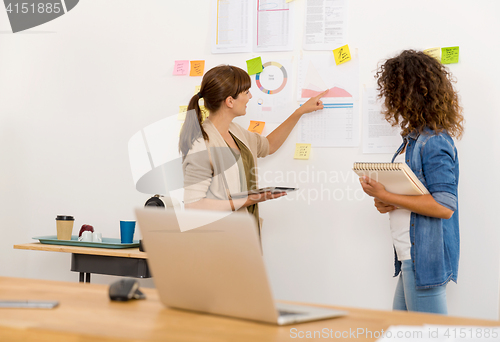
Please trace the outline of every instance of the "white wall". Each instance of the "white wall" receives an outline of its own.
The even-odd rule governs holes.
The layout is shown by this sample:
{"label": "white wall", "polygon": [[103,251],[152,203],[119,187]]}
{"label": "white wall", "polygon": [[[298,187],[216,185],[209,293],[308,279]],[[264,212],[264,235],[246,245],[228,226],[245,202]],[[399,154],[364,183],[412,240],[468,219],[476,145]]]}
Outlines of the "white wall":
{"label": "white wall", "polygon": [[[42,26],[12,35],[5,10],[0,9],[0,215],[4,239],[0,239],[0,276],[8,276],[76,281],[78,276],[70,271],[70,256],[62,253],[14,250],[11,245],[32,241],[33,236],[54,234],[55,216],[59,214],[75,215],[75,225],[91,224],[106,237],[118,237],[118,220],[133,217],[133,207],[142,205],[148,197],[134,189],[128,161],[127,141],[137,130],[178,111],[178,105],[186,105],[200,78],[171,77],[174,59],[205,59],[208,68],[224,63],[242,66],[253,54],[211,55],[209,40],[209,1],[193,0],[108,1],[85,0],[66,15]],[[499,125],[497,97],[500,91],[496,56],[500,54],[498,39],[500,2],[494,0],[473,2],[461,0],[403,2],[396,0],[351,0],[349,15],[349,45],[358,49],[360,60],[360,84],[372,84],[377,63],[405,48],[421,49],[439,46],[460,46],[460,63],[449,67],[457,79],[467,121],[464,138],[458,143],[461,165],[460,195],[461,253],[459,284],[448,285],[449,310],[451,315],[498,319],[499,253],[499,239],[495,216],[498,185],[486,169],[497,170],[499,165],[495,153],[500,145],[494,134]],[[275,155],[261,161],[261,172],[274,177],[289,170],[304,174],[325,171],[340,176],[323,184],[311,179],[300,183],[303,193],[261,205],[261,214],[265,219],[263,238],[264,252],[276,298],[349,306],[390,309],[396,280],[392,278],[393,256],[387,217],[377,213],[370,198],[356,199],[353,194],[358,185],[350,170],[352,162],[362,160],[388,160],[391,155],[363,155],[360,148],[314,149],[310,161],[292,160],[296,135],[293,131],[291,137]],[[292,52],[259,54],[264,58],[294,58],[295,67],[301,51],[304,0],[294,0],[297,8],[296,49]],[[337,195],[336,199],[314,200],[306,196],[322,187]],[[93,276],[93,282],[110,283],[115,277]],[[153,286],[149,279],[144,285]]]}

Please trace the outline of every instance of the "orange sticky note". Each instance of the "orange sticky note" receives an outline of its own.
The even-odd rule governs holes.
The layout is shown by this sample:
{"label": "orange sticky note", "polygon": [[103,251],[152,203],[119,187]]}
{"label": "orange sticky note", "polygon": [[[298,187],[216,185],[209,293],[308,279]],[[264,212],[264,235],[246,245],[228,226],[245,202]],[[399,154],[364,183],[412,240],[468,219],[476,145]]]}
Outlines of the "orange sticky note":
{"label": "orange sticky note", "polygon": [[260,134],[262,134],[265,124],[265,122],[257,121],[250,121],[250,125],[249,126],[248,131],[253,132]]}
{"label": "orange sticky note", "polygon": [[205,61],[203,60],[200,60],[196,61],[191,61],[190,63],[191,67],[190,72],[190,76],[203,76],[204,71]]}
{"label": "orange sticky note", "polygon": [[303,143],[297,143],[296,146],[294,157],[294,159],[300,159],[305,160],[309,159],[311,148],[311,144]]}

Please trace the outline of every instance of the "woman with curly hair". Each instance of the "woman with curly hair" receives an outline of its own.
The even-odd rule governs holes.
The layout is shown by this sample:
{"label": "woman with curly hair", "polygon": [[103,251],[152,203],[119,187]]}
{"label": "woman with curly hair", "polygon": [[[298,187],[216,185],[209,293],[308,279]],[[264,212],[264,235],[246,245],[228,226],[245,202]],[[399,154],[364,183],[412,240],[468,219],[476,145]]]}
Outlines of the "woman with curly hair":
{"label": "woman with curly hair", "polygon": [[458,185],[459,175],[459,165],[457,151],[452,137],[460,138],[463,132],[463,117],[457,94],[452,85],[453,79],[447,68],[435,59],[419,51],[406,50],[396,57],[387,60],[379,68],[376,74],[380,99],[384,99],[384,116],[394,126],[401,126],[403,142],[392,158],[392,162],[405,162],[426,187],[430,194],[417,196],[399,195],[386,191],[383,185],[367,177],[359,178],[363,189],[368,195],[374,197],[375,206],[380,213],[389,213],[391,230],[395,254],[395,276],[400,275],[394,296],[393,309],[434,313],[447,314],[446,293],[446,285],[451,280],[457,282],[459,251]]}

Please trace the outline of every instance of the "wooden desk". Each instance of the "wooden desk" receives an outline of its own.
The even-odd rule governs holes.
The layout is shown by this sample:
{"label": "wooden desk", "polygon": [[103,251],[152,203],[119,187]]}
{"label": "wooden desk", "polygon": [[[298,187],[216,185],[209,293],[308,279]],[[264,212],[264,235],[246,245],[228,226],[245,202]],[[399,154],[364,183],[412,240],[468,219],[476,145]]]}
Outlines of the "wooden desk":
{"label": "wooden desk", "polygon": [[[108,297],[108,285],[87,284],[0,277],[0,298],[4,300],[60,300],[60,306],[52,310],[30,309],[0,309],[0,336],[7,341],[26,341],[39,340],[55,342],[80,341],[191,341],[209,342],[216,341],[247,342],[312,340],[291,337],[291,328],[300,331],[319,331],[326,329],[342,332],[355,331],[360,328],[374,332],[385,330],[391,325],[411,325],[434,324],[459,325],[500,326],[498,321],[479,320],[426,314],[358,309],[339,307],[335,308],[349,311],[348,316],[327,320],[280,327],[272,325],[179,310],[167,309],[160,303],[156,289],[142,289],[148,299],[128,302],[111,302]],[[354,341],[376,341],[375,337],[358,336],[347,340]]]}
{"label": "wooden desk", "polygon": [[80,273],[79,281],[90,283],[90,277],[91,273],[98,274],[112,275],[142,278],[150,278],[151,276],[147,262],[147,254],[141,251],[137,248],[117,249],[99,248],[57,245],[42,244],[40,242],[14,245],[14,249],[18,249],[46,251],[72,253],[71,266],[71,271]]}

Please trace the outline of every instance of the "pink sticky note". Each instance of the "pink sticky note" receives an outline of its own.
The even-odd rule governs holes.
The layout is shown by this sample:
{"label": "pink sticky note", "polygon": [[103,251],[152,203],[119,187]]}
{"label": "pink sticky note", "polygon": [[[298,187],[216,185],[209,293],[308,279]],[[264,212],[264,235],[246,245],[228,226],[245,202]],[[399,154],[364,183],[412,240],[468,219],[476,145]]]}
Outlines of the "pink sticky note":
{"label": "pink sticky note", "polygon": [[189,71],[189,61],[187,60],[176,60],[175,63],[173,71],[173,75],[187,75]]}

